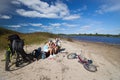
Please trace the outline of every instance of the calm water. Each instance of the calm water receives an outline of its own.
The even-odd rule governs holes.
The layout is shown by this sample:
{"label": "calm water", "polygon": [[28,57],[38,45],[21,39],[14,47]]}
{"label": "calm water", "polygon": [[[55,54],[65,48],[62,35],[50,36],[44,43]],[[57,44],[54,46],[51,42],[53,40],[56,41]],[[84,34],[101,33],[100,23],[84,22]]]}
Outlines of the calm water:
{"label": "calm water", "polygon": [[70,38],[78,40],[86,41],[95,42],[100,42],[109,44],[113,44],[120,45],[120,38],[114,37],[109,37],[95,36],[70,36]]}

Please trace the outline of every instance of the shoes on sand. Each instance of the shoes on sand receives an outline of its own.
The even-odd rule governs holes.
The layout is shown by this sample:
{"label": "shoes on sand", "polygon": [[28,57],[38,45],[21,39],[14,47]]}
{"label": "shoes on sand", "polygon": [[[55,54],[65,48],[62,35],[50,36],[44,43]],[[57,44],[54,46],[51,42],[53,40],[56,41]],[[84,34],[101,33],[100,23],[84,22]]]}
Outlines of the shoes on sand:
{"label": "shoes on sand", "polygon": [[54,57],[57,55],[53,54],[53,58]]}

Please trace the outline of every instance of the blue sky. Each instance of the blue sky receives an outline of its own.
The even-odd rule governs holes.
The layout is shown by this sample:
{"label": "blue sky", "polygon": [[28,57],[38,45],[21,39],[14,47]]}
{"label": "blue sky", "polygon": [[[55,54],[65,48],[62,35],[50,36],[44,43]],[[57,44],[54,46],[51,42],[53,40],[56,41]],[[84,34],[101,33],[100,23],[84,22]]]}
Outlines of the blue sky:
{"label": "blue sky", "polygon": [[0,0],[0,25],[5,27],[5,28],[17,31],[24,33],[37,32],[42,32],[61,33],[69,34],[74,33],[91,33],[110,34],[119,34],[120,32],[120,0]]}

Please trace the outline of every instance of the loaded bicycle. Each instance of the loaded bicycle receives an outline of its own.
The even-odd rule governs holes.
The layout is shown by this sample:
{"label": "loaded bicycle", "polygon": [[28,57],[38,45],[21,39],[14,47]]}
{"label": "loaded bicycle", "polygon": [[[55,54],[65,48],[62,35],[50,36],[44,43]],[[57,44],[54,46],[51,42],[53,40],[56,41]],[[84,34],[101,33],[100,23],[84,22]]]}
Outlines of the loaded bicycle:
{"label": "loaded bicycle", "polygon": [[17,60],[15,62],[16,67],[19,67],[20,61],[29,61],[30,60],[26,53],[25,52],[23,48],[24,44],[24,40],[20,39],[21,38],[17,35],[12,35],[8,36],[8,40],[11,42],[8,44],[8,47],[5,54],[5,70],[8,71],[10,70],[10,64],[12,59],[13,59]]}
{"label": "loaded bicycle", "polygon": [[19,54],[15,52],[14,55],[12,52],[10,46],[10,44],[8,44],[8,47],[5,54],[5,70],[8,71],[10,70],[10,63],[12,63],[12,59],[16,59],[16,60],[15,64],[17,68],[19,66],[19,62],[20,58],[19,59]]}

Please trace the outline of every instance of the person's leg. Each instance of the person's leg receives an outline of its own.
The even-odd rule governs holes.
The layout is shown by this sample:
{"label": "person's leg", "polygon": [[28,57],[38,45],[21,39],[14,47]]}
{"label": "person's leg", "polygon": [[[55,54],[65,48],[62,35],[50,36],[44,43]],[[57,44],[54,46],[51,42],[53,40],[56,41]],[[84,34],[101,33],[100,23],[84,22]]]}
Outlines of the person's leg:
{"label": "person's leg", "polygon": [[58,50],[58,46],[56,46],[55,49],[55,54],[57,54]]}
{"label": "person's leg", "polygon": [[57,56],[55,55],[56,53],[56,51],[54,47],[53,50],[53,57]]}
{"label": "person's leg", "polygon": [[51,47],[49,50],[49,55],[50,53],[49,58],[52,58],[53,57],[52,52],[53,54],[53,49]]}
{"label": "person's leg", "polygon": [[53,48],[53,54],[55,54],[55,48]]}
{"label": "person's leg", "polygon": [[53,51],[51,47],[49,50],[50,54],[51,56],[53,52]]}

